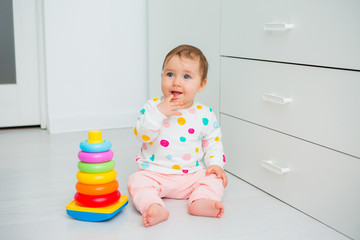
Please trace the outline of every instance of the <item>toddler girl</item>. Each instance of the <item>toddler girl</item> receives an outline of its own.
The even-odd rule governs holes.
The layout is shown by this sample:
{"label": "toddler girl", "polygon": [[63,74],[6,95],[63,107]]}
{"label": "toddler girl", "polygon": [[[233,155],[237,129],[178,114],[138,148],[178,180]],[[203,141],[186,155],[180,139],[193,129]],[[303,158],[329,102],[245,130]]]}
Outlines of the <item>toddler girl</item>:
{"label": "toddler girl", "polygon": [[136,161],[139,167],[138,171],[129,177],[128,190],[135,206],[142,215],[144,226],[151,226],[167,219],[169,214],[161,198],[188,199],[188,212],[193,215],[213,217],[221,217],[224,212],[224,207],[220,202],[227,183],[227,178],[223,169],[225,158],[222,145],[220,128],[212,109],[200,103],[194,101],[195,95],[206,87],[208,64],[206,58],[198,48],[188,45],[181,45],[169,52],[164,61],[161,77],[161,89],[164,96],[147,101],[141,112],[133,132],[142,143],[141,151],[136,157]]}

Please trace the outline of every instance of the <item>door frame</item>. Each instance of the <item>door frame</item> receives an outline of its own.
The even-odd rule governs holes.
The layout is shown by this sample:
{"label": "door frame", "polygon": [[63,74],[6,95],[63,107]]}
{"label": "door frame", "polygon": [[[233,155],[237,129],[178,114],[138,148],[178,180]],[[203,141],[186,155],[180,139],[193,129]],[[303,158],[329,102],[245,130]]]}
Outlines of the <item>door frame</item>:
{"label": "door frame", "polygon": [[35,0],[36,7],[37,37],[37,42],[38,64],[39,88],[40,116],[40,126],[43,130],[47,128],[48,118],[47,99],[46,76],[46,54],[45,39],[45,35],[44,4],[44,0]]}

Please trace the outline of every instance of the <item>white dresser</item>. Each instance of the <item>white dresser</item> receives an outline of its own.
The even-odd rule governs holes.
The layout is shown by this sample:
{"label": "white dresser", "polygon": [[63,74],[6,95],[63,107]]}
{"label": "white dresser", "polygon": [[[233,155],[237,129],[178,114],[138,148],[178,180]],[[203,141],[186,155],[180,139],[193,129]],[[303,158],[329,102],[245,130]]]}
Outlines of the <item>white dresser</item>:
{"label": "white dresser", "polygon": [[352,0],[341,1],[309,0],[298,1],[272,0],[221,0],[221,48],[220,111],[225,150],[228,158],[227,170],[281,200],[350,237],[360,240],[360,1]]}

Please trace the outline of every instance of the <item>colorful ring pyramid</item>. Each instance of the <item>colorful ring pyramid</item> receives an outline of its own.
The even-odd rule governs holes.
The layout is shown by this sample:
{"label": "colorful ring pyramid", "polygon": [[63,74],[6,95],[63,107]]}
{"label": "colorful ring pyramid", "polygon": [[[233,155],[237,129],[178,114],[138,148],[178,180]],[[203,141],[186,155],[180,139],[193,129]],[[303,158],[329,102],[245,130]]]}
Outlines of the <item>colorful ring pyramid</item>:
{"label": "colorful ring pyramid", "polygon": [[81,150],[78,155],[79,161],[78,165],[79,171],[77,174],[78,183],[76,185],[76,193],[73,200],[66,207],[68,215],[78,220],[94,222],[107,220],[112,218],[124,208],[128,203],[128,196],[122,195],[118,189],[119,185],[116,179],[117,174],[114,168],[115,164],[113,160],[113,153],[111,150],[111,143],[106,140],[102,140],[101,131],[96,130],[94,131],[89,131],[88,134],[89,138],[80,143],[80,148]]}

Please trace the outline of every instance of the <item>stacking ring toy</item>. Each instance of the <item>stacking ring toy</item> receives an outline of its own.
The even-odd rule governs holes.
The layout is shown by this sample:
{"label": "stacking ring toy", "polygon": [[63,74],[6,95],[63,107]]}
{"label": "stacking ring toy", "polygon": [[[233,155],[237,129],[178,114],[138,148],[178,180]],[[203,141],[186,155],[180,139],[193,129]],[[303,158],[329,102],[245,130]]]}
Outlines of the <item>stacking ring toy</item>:
{"label": "stacking ring toy", "polygon": [[85,152],[104,152],[110,150],[112,145],[109,141],[105,140],[102,141],[104,142],[96,143],[91,143],[87,141],[89,140],[83,140],[80,144],[80,149]]}
{"label": "stacking ring toy", "polygon": [[109,183],[96,185],[83,184],[85,183],[78,182],[75,187],[76,187],[77,192],[87,195],[103,195],[111,193],[117,190],[119,186],[119,183],[115,180]]}
{"label": "stacking ring toy", "polygon": [[78,156],[79,160],[83,161],[81,162],[93,163],[97,163],[106,162],[112,160],[113,156],[113,152],[110,150],[103,152],[89,152],[79,151]]}
{"label": "stacking ring toy", "polygon": [[87,184],[103,184],[111,182],[115,180],[117,175],[116,171],[114,170],[112,170],[107,172],[101,173],[87,173],[79,171],[76,176],[79,182],[81,182]]}
{"label": "stacking ring toy", "polygon": [[79,204],[86,207],[95,207],[93,208],[105,207],[111,205],[120,199],[121,194],[120,193],[117,189],[115,192],[109,194],[96,196],[85,195],[77,192],[74,197],[75,201]]}
{"label": "stacking ring toy", "polygon": [[113,169],[115,165],[115,163],[112,159],[111,161],[109,161],[101,163],[87,163],[80,161],[78,163],[78,167],[80,171],[88,173],[100,173],[109,171]]}

